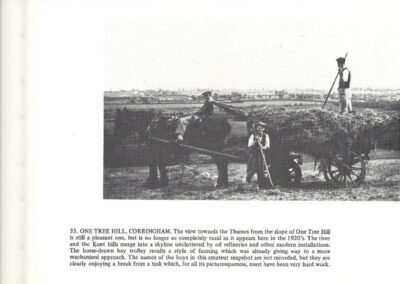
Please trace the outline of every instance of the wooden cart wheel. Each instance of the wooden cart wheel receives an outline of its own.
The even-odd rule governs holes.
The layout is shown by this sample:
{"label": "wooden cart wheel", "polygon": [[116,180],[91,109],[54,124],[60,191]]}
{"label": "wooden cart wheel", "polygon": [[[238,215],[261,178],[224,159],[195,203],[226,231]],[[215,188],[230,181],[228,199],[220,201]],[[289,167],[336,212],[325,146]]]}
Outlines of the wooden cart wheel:
{"label": "wooden cart wheel", "polygon": [[324,169],[324,174],[326,181],[334,186],[338,187],[343,186],[347,186],[356,187],[361,185],[365,179],[366,169],[366,164],[364,159],[361,155],[354,152],[355,151],[349,151],[349,158],[345,159],[343,154],[337,154],[332,157],[328,157],[326,161],[326,166]]}

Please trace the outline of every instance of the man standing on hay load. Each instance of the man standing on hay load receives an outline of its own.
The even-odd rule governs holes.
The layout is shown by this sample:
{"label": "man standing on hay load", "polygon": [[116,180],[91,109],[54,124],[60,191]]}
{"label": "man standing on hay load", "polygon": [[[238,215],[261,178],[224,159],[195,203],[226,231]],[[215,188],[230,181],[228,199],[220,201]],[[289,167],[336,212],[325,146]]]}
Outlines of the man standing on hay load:
{"label": "man standing on hay load", "polygon": [[344,67],[346,58],[340,57],[336,59],[339,70],[338,69],[339,78],[339,82],[338,91],[340,103],[340,113],[347,113],[345,112],[351,113],[352,111],[352,106],[351,99],[352,95],[350,89],[351,74],[349,69],[346,67]]}
{"label": "man standing on hay load", "polygon": [[177,139],[178,143],[183,141],[183,136],[185,132],[187,127],[189,124],[201,119],[205,117],[208,117],[212,115],[214,110],[213,99],[211,96],[211,93],[212,92],[208,91],[201,94],[204,100],[204,103],[202,107],[192,115],[185,117],[180,118],[175,133],[177,135]]}
{"label": "man standing on hay load", "polygon": [[246,182],[250,183],[252,178],[256,172],[257,176],[258,185],[259,189],[266,189],[267,185],[267,180],[265,176],[266,167],[268,166],[266,162],[265,155],[265,151],[270,148],[270,140],[268,134],[264,133],[266,125],[262,122],[260,122],[255,125],[255,132],[250,136],[248,141],[249,153],[249,157],[247,165],[247,171]]}

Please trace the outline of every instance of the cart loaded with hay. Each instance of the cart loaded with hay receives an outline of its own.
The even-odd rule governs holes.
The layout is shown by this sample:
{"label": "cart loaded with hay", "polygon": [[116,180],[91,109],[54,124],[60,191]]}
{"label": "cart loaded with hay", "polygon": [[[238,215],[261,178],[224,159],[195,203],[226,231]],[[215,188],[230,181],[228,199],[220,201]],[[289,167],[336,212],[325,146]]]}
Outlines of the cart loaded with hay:
{"label": "cart loaded with hay", "polygon": [[249,129],[255,123],[262,120],[266,125],[266,131],[269,135],[271,140],[270,158],[271,162],[271,174],[274,180],[281,184],[294,185],[300,183],[302,177],[301,166],[302,157],[293,153],[309,154],[315,158],[315,163],[323,171],[326,182],[330,185],[337,187],[343,186],[356,187],[364,182],[366,174],[366,166],[371,151],[378,144],[380,148],[399,149],[399,124],[400,118],[397,113],[386,113],[374,111],[367,109],[356,113],[342,114],[326,110],[316,109],[310,109],[288,110],[283,107],[276,107],[268,106],[260,107],[247,114],[228,105],[219,104],[218,106],[239,119],[247,119]]}

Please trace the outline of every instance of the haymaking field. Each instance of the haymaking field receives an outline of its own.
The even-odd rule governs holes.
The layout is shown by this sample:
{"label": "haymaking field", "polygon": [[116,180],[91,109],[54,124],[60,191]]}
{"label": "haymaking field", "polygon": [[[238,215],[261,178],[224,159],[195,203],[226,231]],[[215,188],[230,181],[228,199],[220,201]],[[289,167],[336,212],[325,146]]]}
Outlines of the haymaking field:
{"label": "haymaking field", "polygon": [[[136,156],[129,150],[130,154],[125,153],[119,156],[117,160],[110,164],[107,157],[114,156],[107,152],[107,144],[112,135],[113,125],[113,114],[116,108],[115,106],[106,106],[105,113],[105,128],[104,132],[105,150],[104,173],[104,199],[135,199],[200,200],[337,200],[360,201],[400,201],[400,151],[377,149],[373,150],[370,155],[371,160],[367,164],[367,170],[365,180],[359,187],[334,187],[327,184],[323,174],[314,169],[313,157],[303,154],[304,163],[301,167],[303,177],[300,185],[293,187],[285,187],[277,185],[268,190],[258,190],[255,178],[251,184],[247,184],[244,180],[247,165],[238,163],[229,163],[229,186],[224,188],[214,188],[217,178],[217,170],[210,157],[195,153],[191,155],[190,159],[181,164],[173,163],[168,167],[169,175],[169,185],[165,187],[147,188],[143,186],[148,175],[148,169],[143,161],[143,157]],[[231,120],[232,129],[231,136],[232,140],[246,137],[246,128],[243,123]],[[163,105],[164,109],[168,108],[169,112],[190,113],[199,106],[195,105]],[[314,104],[301,104],[297,102],[291,102],[284,107],[291,109],[303,109],[317,106]],[[127,149],[132,149],[133,145],[125,145]],[[330,105],[331,110],[336,111],[335,106]],[[243,108],[251,108],[252,106],[246,104]],[[129,106],[135,109],[139,106]],[[143,148],[138,151],[143,153]],[[244,154],[247,149],[243,148]],[[147,108],[150,106],[141,106]]]}
{"label": "haymaking field", "polygon": [[185,200],[356,200],[360,201],[383,200],[399,201],[400,183],[400,159],[386,159],[384,160],[372,160],[369,165],[366,180],[359,188],[335,188],[327,186],[322,174],[318,176],[313,176],[313,164],[309,162],[302,165],[303,175],[303,181],[299,187],[292,188],[276,187],[272,190],[258,190],[255,180],[252,184],[245,184],[244,179],[246,164],[230,164],[229,168],[230,178],[230,185],[226,188],[221,189],[213,188],[217,178],[216,166],[212,164],[190,165],[185,166],[183,173],[181,165],[169,166],[170,186],[151,189],[143,188],[142,184],[144,183],[148,173],[147,167],[105,168],[104,178],[105,198],[110,199],[169,199],[174,200],[178,199]]}

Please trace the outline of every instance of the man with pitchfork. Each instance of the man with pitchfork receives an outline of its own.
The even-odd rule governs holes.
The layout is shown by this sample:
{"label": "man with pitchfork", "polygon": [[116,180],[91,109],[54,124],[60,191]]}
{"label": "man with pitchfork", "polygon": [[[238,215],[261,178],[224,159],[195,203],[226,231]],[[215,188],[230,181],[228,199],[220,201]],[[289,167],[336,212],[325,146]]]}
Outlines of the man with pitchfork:
{"label": "man with pitchfork", "polygon": [[[270,140],[268,134],[264,133],[266,125],[262,122],[258,122],[255,126],[255,130],[253,134],[249,138],[248,142],[249,152],[249,157],[247,165],[247,171],[246,182],[250,183],[253,176],[257,173],[257,177],[258,185],[259,189],[266,189],[267,185],[267,180],[265,176],[265,171],[269,175],[269,172],[267,162],[265,156],[265,151],[270,148]],[[271,177],[269,176],[270,181],[271,185],[272,185]]]}

